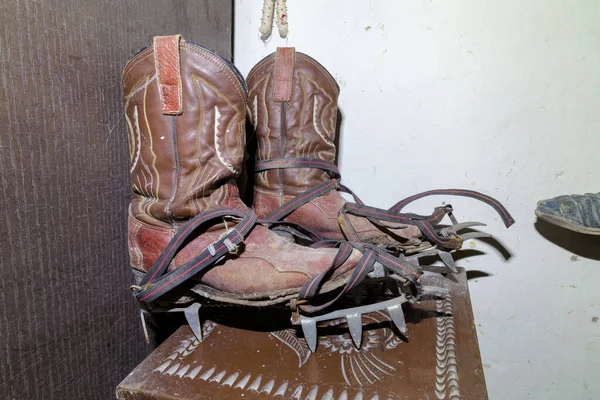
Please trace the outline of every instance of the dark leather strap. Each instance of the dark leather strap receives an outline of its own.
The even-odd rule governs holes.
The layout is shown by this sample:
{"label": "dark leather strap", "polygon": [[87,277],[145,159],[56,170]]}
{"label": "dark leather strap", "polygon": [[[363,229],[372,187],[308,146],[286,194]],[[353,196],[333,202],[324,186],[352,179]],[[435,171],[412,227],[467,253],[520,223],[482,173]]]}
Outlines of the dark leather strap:
{"label": "dark leather strap", "polygon": [[258,223],[269,226],[270,230],[284,232],[291,234],[296,237],[304,240],[310,243],[314,243],[319,242],[326,239],[316,233],[302,226],[295,223],[283,220],[273,220],[259,219]]}
{"label": "dark leather strap", "polygon": [[270,220],[275,221],[282,219],[289,214],[301,206],[326,193],[337,188],[337,181],[333,180],[328,180],[318,185],[289,201],[285,203],[280,207],[265,217],[264,219],[268,221]]}
{"label": "dark leather strap", "polygon": [[[373,269],[373,267],[377,259],[376,253],[370,250],[367,250],[353,271],[351,276],[343,289],[339,292],[335,298],[317,306],[308,304],[304,305],[299,305],[299,308],[306,313],[310,314],[321,311],[329,307],[338,301],[348,293],[353,288],[363,281],[366,277]],[[322,276],[324,274],[321,274],[306,283],[314,286],[312,281]],[[300,295],[299,299],[303,299]],[[329,270],[325,272],[330,272]]]}
{"label": "dark leather strap", "polygon": [[[212,266],[228,254],[230,245],[239,245],[257,222],[294,229],[294,224],[278,221],[258,220],[252,210],[245,214],[235,209],[225,208],[202,213],[188,222],[173,238],[144,278],[135,292],[135,296],[140,302],[148,304],[194,276]],[[395,273],[411,282],[416,283],[421,274],[420,269],[375,247],[358,242],[330,241],[324,240],[313,243],[311,247],[339,247],[338,251],[329,268],[307,282],[300,292],[298,298],[305,301],[316,296],[323,282],[347,261],[355,248],[362,252],[363,256],[353,271],[348,282],[335,298],[319,305],[308,304],[299,306],[305,313],[313,313],[326,309],[363,281],[372,270],[375,262],[379,262],[389,271]],[[166,272],[169,264],[190,236],[208,222],[224,217],[242,218],[240,222],[224,236],[191,260],[171,272]],[[304,238],[313,241],[319,239],[319,236],[308,231]]]}
{"label": "dark leather strap", "polygon": [[431,190],[410,196],[400,201],[390,208],[389,210],[398,214],[407,205],[412,202],[421,198],[433,195],[450,195],[468,197],[484,202],[493,208],[499,215],[507,228],[511,226],[515,221],[506,208],[497,200],[487,195],[475,191],[460,189],[441,189],[437,190]]}
{"label": "dark leather strap", "polygon": [[225,216],[238,215],[239,211],[232,208],[222,208],[205,212],[198,215],[181,227],[177,234],[172,238],[159,257],[140,283],[140,285],[144,285],[149,282],[154,281],[155,278],[159,277],[167,270],[168,266],[185,241],[198,227],[207,222],[217,218],[221,218]]}
{"label": "dark leather strap", "polygon": [[[345,203],[338,213],[338,220],[341,229],[348,241],[357,242],[361,239],[346,214],[351,214],[367,218],[371,223],[385,229],[389,229],[394,227],[381,223],[383,221],[405,225],[414,225],[418,227],[426,238],[434,244],[450,249],[460,249],[463,241],[458,237],[442,237],[435,230],[433,226],[439,224],[445,215],[451,214],[453,210],[451,206],[436,207],[433,213],[427,216],[411,213],[400,213],[404,206],[422,197],[439,194],[464,196],[480,200],[493,207],[498,213],[507,227],[511,226],[514,222],[513,218],[501,203],[489,196],[473,191],[456,189],[434,190],[414,195],[403,200],[387,210],[367,206],[348,188],[336,182],[336,186],[331,186],[325,182],[304,192],[304,193],[285,203],[279,208],[272,212],[266,219],[274,221],[282,219],[293,211],[312,200],[331,190],[336,189],[352,195],[356,203]],[[292,159],[288,164],[291,168],[295,168],[299,165]],[[275,168],[276,164],[273,159],[267,161],[274,161],[266,165]],[[266,167],[260,170],[270,169]]]}
{"label": "dark leather strap", "polygon": [[[234,209],[226,208],[203,213],[190,220],[170,242],[142,281],[139,289],[133,293],[140,302],[149,303],[191,278],[191,277],[213,265],[229,252],[229,246],[236,246],[242,242],[244,237],[250,232],[257,222],[257,216],[251,211],[246,214]],[[169,265],[186,239],[202,225],[208,222],[224,216],[241,218],[240,222],[223,237],[213,244],[211,248],[207,248],[191,260],[171,272],[165,273]]]}
{"label": "dark leather strap", "polygon": [[[238,245],[251,230],[257,222],[292,227],[295,225],[278,221],[258,220],[255,214],[251,211],[245,214],[235,209],[225,208],[202,213],[188,222],[172,239],[140,284],[140,288],[135,290],[135,296],[140,302],[148,304],[189,279],[213,265],[229,252],[226,241],[230,240],[230,244]],[[363,281],[372,270],[375,262],[379,262],[387,269],[405,278],[409,281],[415,283],[421,274],[420,270],[410,264],[388,254],[377,248],[356,242],[334,241],[316,241],[311,247],[315,248],[324,247],[339,247],[338,251],[329,268],[317,276],[309,280],[301,290],[298,298],[302,300],[310,299],[316,296],[323,282],[330,277],[332,273],[346,262],[355,248],[363,252],[363,256],[353,271],[348,282],[335,298],[320,305],[300,305],[303,312],[312,313],[323,310],[335,303],[349,291]],[[187,239],[201,227],[209,222],[224,217],[241,218],[241,221],[222,238],[188,262],[173,271],[166,273],[168,266]],[[306,239],[313,240],[318,239],[318,235],[306,235]]]}
{"label": "dark leather strap", "polygon": [[454,236],[445,238],[439,235],[435,230],[432,224],[425,220],[415,220],[414,223],[421,231],[426,238],[432,243],[447,249],[457,250],[462,247],[463,241],[460,237]]}
{"label": "dark leather strap", "polygon": [[[385,269],[402,277],[415,285],[422,274],[421,270],[406,261],[388,254],[383,250],[373,246],[357,242],[337,242],[334,246],[338,246],[339,250],[337,255],[330,268],[317,276],[309,280],[301,290],[299,294],[299,300],[308,300],[316,296],[323,281],[329,277],[335,270],[345,262],[352,252],[352,248],[356,248],[363,253],[363,256],[353,271],[348,281],[335,298],[320,305],[303,304],[299,305],[300,309],[308,314],[322,311],[337,302],[351,290],[360,284],[374,268],[376,262],[380,263]],[[332,247],[332,240],[315,243],[312,247]]]}
{"label": "dark leather strap", "polygon": [[436,207],[431,215],[422,215],[410,213],[400,214],[394,213],[387,210],[380,209],[363,205],[359,205],[351,203],[345,203],[343,208],[346,212],[357,216],[370,217],[377,221],[378,225],[382,224],[378,221],[383,221],[400,224],[409,224],[414,225],[414,221],[419,220],[426,221],[432,224],[438,224],[448,212],[452,212],[452,208],[447,206]]}
{"label": "dark leather strap", "polygon": [[[352,254],[353,248],[348,242],[338,242],[339,250],[331,266],[320,274],[309,280],[301,289],[299,293],[299,299],[307,299],[313,297],[318,291],[324,279],[330,276],[333,271],[342,265],[349,257]],[[317,244],[311,247],[321,247]]]}
{"label": "dark leather strap", "polygon": [[257,161],[255,167],[255,172],[259,172],[272,169],[304,168],[310,168],[321,169],[329,172],[332,177],[336,179],[341,176],[339,170],[336,165],[330,162],[318,159],[308,158],[277,158],[275,159],[270,159]]}

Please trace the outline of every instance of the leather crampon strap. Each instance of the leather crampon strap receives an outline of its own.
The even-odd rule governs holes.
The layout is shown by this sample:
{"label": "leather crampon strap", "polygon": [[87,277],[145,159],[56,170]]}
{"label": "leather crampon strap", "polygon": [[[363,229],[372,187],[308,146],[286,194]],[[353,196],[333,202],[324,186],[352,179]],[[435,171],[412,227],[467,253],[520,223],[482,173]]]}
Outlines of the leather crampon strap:
{"label": "leather crampon strap", "polygon": [[[139,288],[134,289],[134,295],[140,302],[148,304],[164,294],[178,286],[192,277],[218,262],[222,257],[231,252],[235,252],[238,246],[257,223],[257,216],[251,211],[245,214],[235,209],[225,208],[201,213],[187,223],[172,239],[140,283]],[[241,218],[240,222],[225,235],[198,255],[175,270],[165,273],[170,263],[181,248],[182,244],[201,226],[211,221],[225,217]]]}
{"label": "leather crampon strap", "polygon": [[415,225],[421,230],[425,237],[433,243],[446,248],[455,249],[462,247],[462,242],[459,238],[453,237],[445,238],[437,234],[432,226],[441,222],[444,216],[452,212],[452,206],[436,207],[431,215],[427,216],[410,213],[398,214],[389,211],[363,205],[358,205],[350,203],[346,203],[338,214],[338,220],[343,231],[346,235],[351,237],[358,236],[346,215],[350,214],[358,216],[367,217],[373,224],[387,228],[394,227],[389,225],[383,225],[381,221],[396,223],[400,225]]}
{"label": "leather crampon strap", "polygon": [[318,185],[289,201],[285,203],[280,207],[265,217],[264,219],[268,221],[277,221],[286,217],[287,215],[303,205],[337,188],[338,184],[336,180],[328,180]]}
{"label": "leather crampon strap", "polygon": [[498,201],[490,196],[472,190],[456,189],[438,189],[424,192],[410,196],[400,201],[390,208],[389,211],[399,213],[406,205],[424,197],[435,195],[450,195],[474,198],[487,204],[493,208],[499,215],[507,228],[511,226],[515,221],[506,208]]}
{"label": "leather crampon strap", "polygon": [[341,176],[339,170],[335,164],[323,160],[308,158],[296,158],[291,160],[286,158],[277,158],[275,159],[269,159],[256,162],[255,168],[255,172],[259,172],[271,169],[305,168],[310,168],[321,169],[329,172],[332,178],[336,179]]}
{"label": "leather crampon strap", "polygon": [[[437,207],[431,216],[424,216],[399,212],[406,206],[412,202],[421,198],[433,195],[450,195],[474,198],[487,204],[493,208],[498,214],[507,228],[511,226],[515,221],[506,208],[498,201],[491,197],[475,191],[459,189],[440,189],[425,192],[414,195],[402,200],[387,210],[383,210],[362,205],[358,206],[350,204],[341,211],[344,215],[340,218],[345,218],[345,213],[368,217],[370,221],[380,226],[382,224],[375,221],[397,222],[403,224],[409,224],[417,226],[428,240],[437,245],[449,249],[459,249],[462,245],[462,239],[459,237],[442,237],[435,230],[433,226],[439,223],[446,214],[452,216],[452,207],[448,205],[443,207]],[[350,235],[354,234],[352,226],[348,223],[346,226]]]}
{"label": "leather crampon strap", "polygon": [[[402,258],[394,257],[382,249],[356,240],[357,236],[346,214],[366,217],[373,223],[390,229],[390,224],[409,225],[416,225],[431,242],[447,248],[458,248],[461,244],[455,238],[441,237],[433,227],[441,221],[445,215],[451,215],[453,209],[449,205],[435,208],[431,215],[422,215],[399,212],[408,204],[420,198],[432,195],[457,195],[478,199],[493,207],[499,214],[508,228],[515,221],[505,208],[495,199],[474,191],[450,189],[429,191],[408,197],[387,210],[367,206],[350,190],[333,179],[320,184],[289,201],[260,221],[253,212],[243,213],[235,209],[227,208],[208,211],[197,216],[182,227],[169,243],[135,290],[135,297],[142,303],[150,303],[195,275],[208,269],[230,253],[234,253],[241,242],[257,223],[268,225],[273,229],[288,231],[313,243],[312,247],[333,247],[339,250],[329,268],[318,275],[308,280],[299,292],[298,299],[307,301],[316,296],[321,286],[334,272],[346,262],[355,248],[361,251],[363,256],[353,271],[348,281],[335,298],[319,305],[300,304],[298,308],[307,313],[315,313],[328,308],[363,281],[369,273],[373,271],[377,263],[390,272],[396,274],[415,285],[422,274],[421,270]],[[315,233],[283,220],[291,212],[312,200],[332,190],[340,190],[352,195],[357,204],[346,203],[339,213],[339,221],[345,235],[353,239],[349,241],[324,240]],[[168,266],[189,237],[208,222],[228,217],[239,219],[239,223],[221,238],[195,257],[173,271],[167,272]],[[303,159],[290,160],[275,159],[259,163],[259,171],[274,168],[322,168],[339,178],[339,171],[330,165],[322,167],[316,166],[322,164],[331,164],[321,160]]]}
{"label": "leather crampon strap", "polygon": [[[148,304],[198,274],[213,266],[230,252],[235,254],[237,247],[257,223],[279,226],[288,226],[297,233],[303,229],[288,222],[259,220],[253,212],[243,213],[233,208],[223,208],[202,213],[186,223],[170,241],[154,264],[141,281],[139,286],[134,287],[134,295],[141,303]],[[320,311],[330,306],[364,279],[372,270],[376,260],[385,267],[415,283],[422,273],[409,263],[404,263],[374,248],[365,249],[364,245],[356,243],[329,241],[321,241],[318,235],[305,230],[306,239],[317,242],[311,247],[338,247],[338,252],[329,268],[317,276],[309,280],[300,291],[299,299],[307,300],[317,295],[322,284],[334,271],[345,263],[355,247],[365,254],[354,270],[348,282],[336,298],[318,306],[310,305],[300,306],[303,311],[310,313]],[[215,220],[220,222],[223,218],[233,218],[241,220],[234,228],[228,230],[226,234],[195,257],[173,271],[166,272],[170,263],[187,240],[202,227]]]}
{"label": "leather crampon strap", "polygon": [[352,252],[353,248],[360,250],[363,254],[363,256],[353,271],[348,281],[336,297],[325,303],[318,305],[303,304],[299,305],[300,309],[308,314],[322,311],[337,302],[351,290],[359,285],[374,269],[376,263],[379,263],[383,268],[404,278],[409,282],[416,285],[422,273],[419,269],[408,262],[390,255],[383,250],[371,245],[367,245],[357,242],[333,241],[329,240],[316,243],[311,247],[338,247],[339,251],[331,267],[315,277],[309,280],[301,290],[298,297],[301,300],[307,300],[315,296],[325,279],[329,277],[333,272],[337,268],[343,264]]}
{"label": "leather crampon strap", "polygon": [[348,240],[355,242],[361,241],[359,237],[346,214],[365,217],[373,224],[387,229],[395,227],[389,224],[414,225],[418,227],[426,238],[434,244],[449,249],[459,249],[462,245],[462,239],[458,237],[444,237],[438,234],[434,228],[447,214],[451,217],[453,209],[449,205],[435,208],[434,212],[428,216],[400,212],[404,207],[414,201],[427,196],[436,195],[448,195],[468,197],[484,202],[493,208],[500,216],[506,227],[510,227],[514,222],[513,218],[505,207],[494,198],[472,190],[452,189],[433,190],[421,193],[405,198],[387,210],[367,206],[347,187],[336,182],[341,176],[336,166],[332,163],[318,159],[302,158],[284,158],[258,161],[256,171],[283,168],[310,168],[323,169],[331,174],[333,179],[318,185],[306,191],[302,194],[287,202],[270,214],[266,219],[273,220],[280,220],[301,206],[331,190],[338,190],[352,195],[356,204],[347,203],[339,210],[338,219],[342,231]]}

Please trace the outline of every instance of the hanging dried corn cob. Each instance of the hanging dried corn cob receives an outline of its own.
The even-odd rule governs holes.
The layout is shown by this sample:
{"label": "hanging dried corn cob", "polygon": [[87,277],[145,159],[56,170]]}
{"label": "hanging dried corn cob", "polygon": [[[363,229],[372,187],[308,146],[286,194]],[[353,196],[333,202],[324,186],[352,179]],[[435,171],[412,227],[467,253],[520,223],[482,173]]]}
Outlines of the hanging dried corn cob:
{"label": "hanging dried corn cob", "polygon": [[287,0],[277,0],[277,17],[276,21],[278,28],[280,37],[285,38],[287,37],[288,30],[287,11]]}
{"label": "hanging dried corn cob", "polygon": [[262,14],[261,23],[259,30],[262,40],[265,41],[271,36],[273,22],[273,18],[275,6],[275,0],[265,0],[263,6]]}
{"label": "hanging dried corn cob", "polygon": [[261,22],[259,30],[262,40],[265,41],[271,36],[275,9],[277,14],[276,22],[280,37],[284,38],[287,37],[288,30],[287,11],[287,0],[265,0],[263,6]]}

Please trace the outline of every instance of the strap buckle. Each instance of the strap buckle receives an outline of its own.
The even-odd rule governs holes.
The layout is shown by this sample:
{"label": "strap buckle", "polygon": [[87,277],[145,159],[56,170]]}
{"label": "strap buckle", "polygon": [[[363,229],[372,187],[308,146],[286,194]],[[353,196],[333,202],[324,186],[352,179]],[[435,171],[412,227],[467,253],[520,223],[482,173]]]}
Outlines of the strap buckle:
{"label": "strap buckle", "polygon": [[224,243],[228,249],[228,252],[231,254],[237,255],[239,250],[238,245],[234,244],[229,238],[224,239]]}
{"label": "strap buckle", "polygon": [[137,292],[143,289],[142,288],[142,287],[138,285],[130,285],[129,289],[135,294]]}

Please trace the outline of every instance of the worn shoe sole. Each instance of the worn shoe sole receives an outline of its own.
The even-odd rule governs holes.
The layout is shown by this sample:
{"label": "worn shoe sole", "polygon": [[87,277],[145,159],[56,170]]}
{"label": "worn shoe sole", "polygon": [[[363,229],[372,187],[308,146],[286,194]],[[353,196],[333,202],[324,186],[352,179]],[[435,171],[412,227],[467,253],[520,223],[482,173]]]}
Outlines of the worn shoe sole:
{"label": "worn shoe sole", "polygon": [[[194,294],[218,302],[247,306],[262,307],[288,303],[292,299],[296,298],[301,288],[293,288],[275,291],[245,293],[245,294],[225,292],[212,288],[201,283],[194,283],[187,293],[169,298],[169,302],[174,304],[187,303],[193,300]],[[353,271],[350,270],[323,284],[319,293],[322,294],[327,293],[339,288],[347,283]],[[143,279],[145,273],[132,268],[132,272],[137,285]]]}
{"label": "worn shoe sole", "polygon": [[539,218],[551,224],[573,231],[585,234],[596,235],[600,235],[600,228],[596,228],[586,227],[582,225],[574,224],[570,222],[566,219],[553,215],[544,213],[536,209],[534,214]]}

